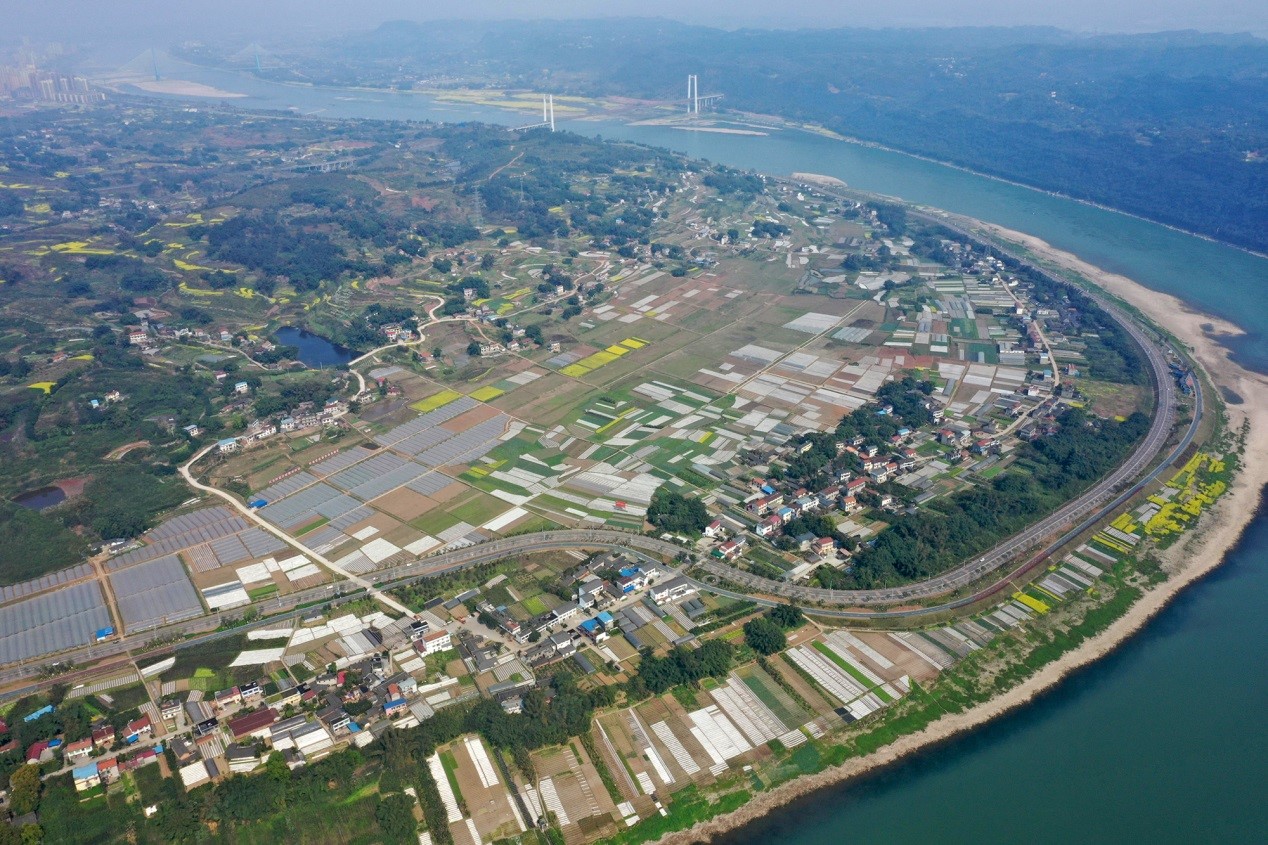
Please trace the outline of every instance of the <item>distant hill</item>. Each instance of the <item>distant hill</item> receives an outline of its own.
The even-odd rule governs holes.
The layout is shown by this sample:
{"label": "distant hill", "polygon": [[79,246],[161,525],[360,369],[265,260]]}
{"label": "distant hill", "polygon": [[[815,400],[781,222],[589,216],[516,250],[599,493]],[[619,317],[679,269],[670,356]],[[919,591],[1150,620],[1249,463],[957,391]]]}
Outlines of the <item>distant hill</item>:
{"label": "distant hill", "polygon": [[548,85],[557,92],[678,99],[687,73],[699,73],[702,89],[726,92],[725,106],[820,123],[841,133],[952,162],[983,172],[1111,206],[1257,250],[1268,250],[1268,42],[1250,36],[1179,32],[1145,35],[1084,37],[1045,28],[997,29],[725,31],[658,20],[424,24],[395,22],[329,45],[339,65],[374,85],[441,74],[493,84]]}

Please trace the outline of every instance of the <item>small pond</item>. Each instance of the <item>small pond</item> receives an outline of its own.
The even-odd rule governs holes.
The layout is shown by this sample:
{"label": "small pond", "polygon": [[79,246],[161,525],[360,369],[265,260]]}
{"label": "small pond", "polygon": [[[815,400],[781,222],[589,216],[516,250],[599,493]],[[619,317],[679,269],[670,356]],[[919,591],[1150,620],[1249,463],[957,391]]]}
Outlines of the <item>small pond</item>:
{"label": "small pond", "polygon": [[316,368],[338,366],[346,364],[356,356],[351,351],[320,336],[306,331],[301,328],[288,326],[279,329],[275,334],[276,341],[279,345],[296,347],[299,351],[298,359],[309,368]]}
{"label": "small pond", "polygon": [[65,501],[67,497],[65,492],[58,486],[48,486],[22,493],[13,500],[15,503],[27,508],[38,511],[57,505]]}

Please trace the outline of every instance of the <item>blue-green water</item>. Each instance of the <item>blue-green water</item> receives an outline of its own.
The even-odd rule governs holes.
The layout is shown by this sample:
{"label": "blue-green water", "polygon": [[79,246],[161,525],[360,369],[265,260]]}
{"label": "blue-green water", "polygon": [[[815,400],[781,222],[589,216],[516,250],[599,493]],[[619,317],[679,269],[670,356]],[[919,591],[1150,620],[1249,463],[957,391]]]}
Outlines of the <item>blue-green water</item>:
{"label": "blue-green water", "polygon": [[309,332],[301,328],[287,326],[279,329],[275,334],[275,339],[279,345],[292,346],[298,348],[298,360],[310,368],[345,365],[355,357],[352,352],[318,335]]}
{"label": "blue-green water", "polygon": [[[731,843],[779,842],[783,845],[826,845],[845,842],[926,843],[1139,842],[1170,843],[1263,841],[1268,827],[1268,734],[1262,724],[1268,701],[1268,526],[1262,513],[1224,567],[1185,593],[1121,649],[1018,713],[871,776],[814,795],[728,838]],[[788,131],[760,137],[692,133],[666,128],[577,121],[560,128],[665,146],[720,163],[781,174],[802,170],[835,176],[855,187],[947,209],[1039,236],[1053,245],[1236,323],[1248,333],[1230,345],[1241,360],[1258,370],[1268,372],[1268,260],[1123,215],[890,152]],[[169,76],[188,78],[251,95],[235,104],[250,108],[289,108],[319,116],[516,123],[522,118],[494,109],[438,106],[413,95],[342,92],[279,86],[227,73],[184,69]]]}

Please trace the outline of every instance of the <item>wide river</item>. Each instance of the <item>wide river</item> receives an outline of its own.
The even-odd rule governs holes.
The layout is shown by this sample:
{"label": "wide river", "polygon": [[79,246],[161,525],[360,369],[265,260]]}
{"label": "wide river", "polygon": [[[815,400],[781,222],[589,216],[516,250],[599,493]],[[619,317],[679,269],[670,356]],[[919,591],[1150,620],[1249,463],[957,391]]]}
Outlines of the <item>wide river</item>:
{"label": "wide river", "polygon": [[[1041,700],[964,738],[956,739],[868,777],[814,795],[731,836],[731,843],[778,842],[782,845],[834,845],[845,842],[930,843],[1147,842],[1151,843],[1262,842],[1268,829],[1268,733],[1262,720],[1268,712],[1268,522],[1262,512],[1223,568],[1185,593],[1112,656],[1073,676]],[[778,174],[806,171],[839,177],[854,187],[946,209],[1030,233],[1099,265],[1233,321],[1248,332],[1233,347],[1240,361],[1268,372],[1268,260],[1130,217],[906,156],[789,130],[762,137],[689,132],[663,127],[632,127],[609,121],[559,121],[563,129],[669,147],[716,162]],[[328,117],[524,123],[525,118],[499,110],[439,105],[417,96],[290,87],[173,64],[164,74],[250,95],[231,102],[243,108],[286,109]]]}

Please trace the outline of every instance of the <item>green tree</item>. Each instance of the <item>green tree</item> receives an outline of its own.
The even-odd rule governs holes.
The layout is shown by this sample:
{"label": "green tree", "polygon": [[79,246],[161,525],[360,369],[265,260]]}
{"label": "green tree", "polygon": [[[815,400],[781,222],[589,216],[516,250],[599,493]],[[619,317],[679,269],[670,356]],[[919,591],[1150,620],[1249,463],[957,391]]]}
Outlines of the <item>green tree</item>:
{"label": "green tree", "polygon": [[13,772],[10,778],[10,810],[16,816],[21,816],[34,811],[38,803],[41,785],[40,776],[40,770],[38,766],[28,764]]}
{"label": "green tree", "polygon": [[648,521],[664,531],[697,535],[709,524],[709,516],[703,502],[694,497],[687,497],[662,485],[654,494],[647,513]]}
{"label": "green tree", "polygon": [[748,621],[743,628],[746,644],[755,651],[763,655],[771,655],[783,649],[787,644],[786,636],[780,626],[765,616]]}
{"label": "green tree", "polygon": [[413,814],[413,799],[402,793],[396,793],[381,800],[375,811],[375,816],[387,842],[407,843],[412,841],[417,827]]}
{"label": "green tree", "polygon": [[473,340],[468,345],[466,349],[467,355],[471,357],[479,357],[481,353],[481,344],[477,341]]}
{"label": "green tree", "polygon": [[799,627],[804,622],[804,614],[800,608],[790,603],[772,608],[768,614],[769,618],[782,629],[789,630]]}
{"label": "green tree", "polygon": [[291,777],[291,772],[283,755],[279,752],[272,752],[266,762],[265,769],[267,776],[274,780],[281,782],[289,781]]}

